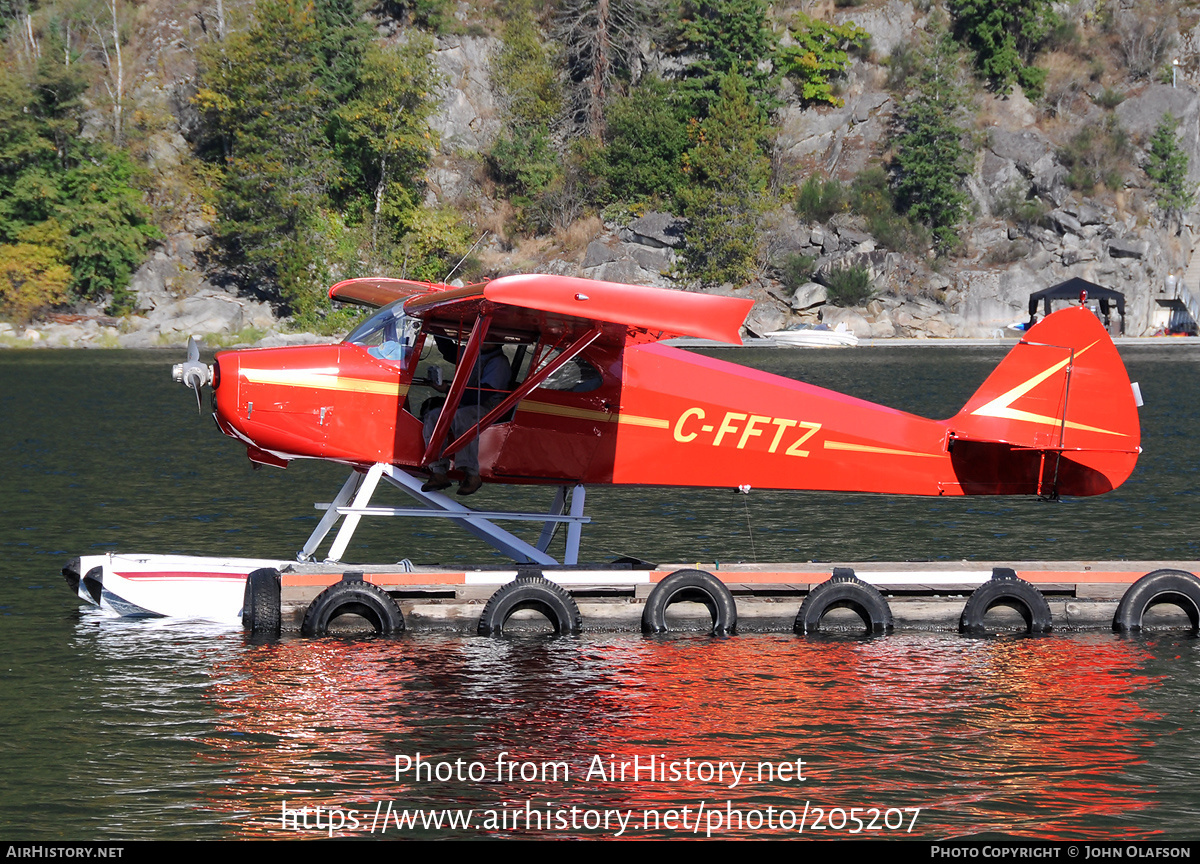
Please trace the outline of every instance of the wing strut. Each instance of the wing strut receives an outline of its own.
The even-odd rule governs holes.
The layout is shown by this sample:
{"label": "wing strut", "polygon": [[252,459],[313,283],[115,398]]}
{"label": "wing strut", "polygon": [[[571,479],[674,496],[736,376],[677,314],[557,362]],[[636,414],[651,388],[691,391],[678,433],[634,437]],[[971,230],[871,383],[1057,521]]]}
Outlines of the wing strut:
{"label": "wing strut", "polygon": [[421,466],[426,466],[437,458],[447,436],[454,416],[459,406],[469,378],[479,356],[483,342],[491,321],[490,314],[481,314],[476,321],[467,342],[459,356],[455,376],[453,380],[444,405],[421,460]]}

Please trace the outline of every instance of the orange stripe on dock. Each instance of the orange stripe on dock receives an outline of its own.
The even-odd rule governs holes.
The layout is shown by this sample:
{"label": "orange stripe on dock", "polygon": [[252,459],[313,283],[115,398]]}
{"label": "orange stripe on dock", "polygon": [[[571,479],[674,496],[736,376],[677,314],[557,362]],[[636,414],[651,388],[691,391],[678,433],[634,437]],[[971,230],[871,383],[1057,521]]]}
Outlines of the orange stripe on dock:
{"label": "orange stripe on dock", "polygon": [[[379,586],[409,585],[454,585],[465,584],[466,576],[464,572],[432,573],[398,572],[400,573],[363,573],[363,580]],[[307,574],[302,573],[282,573],[281,578],[281,587],[325,587],[342,581],[342,574],[336,573]]]}

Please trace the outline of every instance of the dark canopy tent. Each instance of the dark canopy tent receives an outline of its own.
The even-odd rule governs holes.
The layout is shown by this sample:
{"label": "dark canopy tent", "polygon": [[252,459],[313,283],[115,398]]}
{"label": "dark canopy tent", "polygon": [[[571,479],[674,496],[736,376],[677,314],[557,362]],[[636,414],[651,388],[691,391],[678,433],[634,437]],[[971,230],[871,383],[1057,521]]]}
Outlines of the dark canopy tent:
{"label": "dark canopy tent", "polygon": [[1081,292],[1087,291],[1087,300],[1098,300],[1101,313],[1107,323],[1111,304],[1115,302],[1117,312],[1121,317],[1121,332],[1124,332],[1125,314],[1125,298],[1123,293],[1102,286],[1084,279],[1077,277],[1031,294],[1029,301],[1029,313],[1032,321],[1040,302],[1044,304],[1044,315],[1050,315],[1051,300],[1063,299],[1068,300],[1079,300]]}

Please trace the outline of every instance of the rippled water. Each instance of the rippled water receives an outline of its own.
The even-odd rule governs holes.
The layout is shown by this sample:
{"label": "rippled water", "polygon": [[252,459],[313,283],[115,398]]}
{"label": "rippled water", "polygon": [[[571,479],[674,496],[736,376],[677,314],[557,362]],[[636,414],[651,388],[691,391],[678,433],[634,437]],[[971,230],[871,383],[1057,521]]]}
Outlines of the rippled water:
{"label": "rippled water", "polygon": [[[677,837],[692,831],[660,820],[702,817],[698,834],[714,829],[713,814],[741,813],[740,837],[794,834],[807,802],[806,834],[818,809],[848,833],[877,807],[876,836],[1033,836],[1051,838],[1195,838],[1199,641],[1169,632],[1128,640],[1107,633],[975,639],[940,633],[905,633],[882,639],[798,639],[789,635],[655,639],[597,634],[565,639],[481,639],[412,634],[396,640],[246,642],[240,632],[183,622],[111,620],[79,607],[56,574],[67,557],[102,550],[278,555],[297,549],[315,521],[310,502],[329,499],[342,472],[319,464],[251,473],[236,445],[220,435],[165,373],[173,357],[158,353],[0,352],[0,817],[0,837],[89,839],[283,837],[282,808],[337,806],[365,835],[375,808],[471,809],[473,828],[401,832],[423,836],[614,836],[619,825],[592,827],[586,814],[632,814],[623,836]],[[584,531],[591,558],[618,551],[657,560],[1198,558],[1195,425],[1200,353],[1138,348],[1125,355],[1145,394],[1144,455],[1131,481],[1111,496],[1053,504],[1021,499],[896,499],[856,496],[597,489],[588,495],[595,522]],[[742,352],[736,358],[919,413],[944,417],[957,409],[1003,353],[992,349],[923,348],[827,352]],[[422,527],[387,524],[362,530],[353,553],[365,559],[487,560],[488,550]],[[748,764],[744,782],[598,777],[595,766],[633,759]],[[485,779],[418,782],[394,772],[395,756],[482,763]],[[496,781],[500,754],[519,763],[566,762],[571,778]],[[803,759],[804,781],[752,777],[759,762],[794,764]],[[533,493],[486,490],[486,506],[534,506]],[[551,820],[541,831],[524,827],[526,806]],[[487,812],[521,817],[488,830]]]}

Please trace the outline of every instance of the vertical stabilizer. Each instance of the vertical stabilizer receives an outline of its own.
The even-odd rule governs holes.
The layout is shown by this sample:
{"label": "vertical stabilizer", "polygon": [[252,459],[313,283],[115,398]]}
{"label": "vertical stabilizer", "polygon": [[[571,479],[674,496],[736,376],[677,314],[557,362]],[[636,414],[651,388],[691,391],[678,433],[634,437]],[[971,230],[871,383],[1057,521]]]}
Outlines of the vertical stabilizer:
{"label": "vertical stabilizer", "polygon": [[[1134,394],[1125,367],[1110,337],[1096,316],[1084,307],[1074,307],[1054,313],[1032,328],[949,423],[957,448],[963,442],[1003,445],[1009,454],[1035,450],[1039,455],[1039,491],[1043,494],[1096,494],[1116,487],[1130,475],[1140,451],[1140,426]],[[973,463],[997,459],[1001,448],[961,447]],[[969,477],[981,472],[983,465],[963,465]]]}

